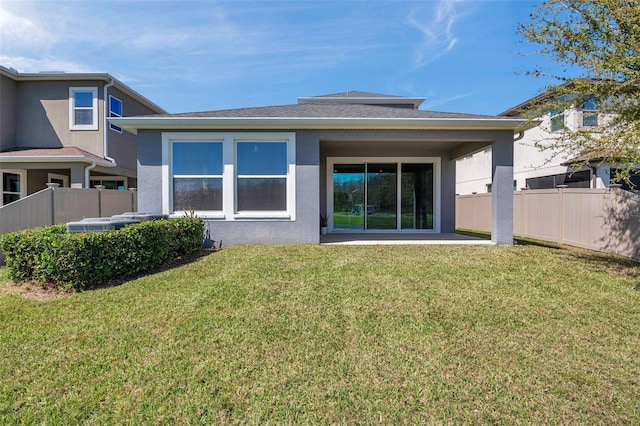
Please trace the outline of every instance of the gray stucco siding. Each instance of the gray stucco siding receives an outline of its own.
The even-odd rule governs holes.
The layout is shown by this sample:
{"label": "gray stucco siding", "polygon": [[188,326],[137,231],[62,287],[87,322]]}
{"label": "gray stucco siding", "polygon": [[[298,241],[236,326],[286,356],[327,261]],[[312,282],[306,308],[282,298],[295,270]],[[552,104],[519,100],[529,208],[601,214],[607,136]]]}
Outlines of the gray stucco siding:
{"label": "gray stucco siding", "polygon": [[2,74],[0,77],[0,151],[10,149],[15,147],[16,139],[16,82]]}
{"label": "gray stucco siding", "polygon": [[[295,199],[295,220],[285,219],[237,219],[232,220],[216,219],[205,219],[207,226],[211,233],[211,237],[218,245],[221,240],[223,245],[286,243],[319,243],[319,147],[317,142],[312,139],[299,139],[296,134]],[[162,144],[162,131],[139,131],[138,136],[138,210],[146,212],[161,212],[163,207]]]}
{"label": "gray stucco siding", "polygon": [[[327,214],[327,157],[363,157],[396,158],[429,157],[439,159],[440,167],[439,186],[440,202],[440,232],[447,233],[455,231],[455,194],[456,154],[465,150],[466,144],[483,146],[493,144],[497,140],[502,142],[512,140],[514,134],[509,131],[319,131],[306,130],[295,132],[296,148],[296,194],[295,219],[206,219],[212,239],[225,245],[272,243],[319,243],[319,214]],[[162,211],[163,202],[162,173],[162,131],[140,131],[138,135],[138,198],[140,211],[153,212]],[[271,133],[268,131],[255,133]]]}

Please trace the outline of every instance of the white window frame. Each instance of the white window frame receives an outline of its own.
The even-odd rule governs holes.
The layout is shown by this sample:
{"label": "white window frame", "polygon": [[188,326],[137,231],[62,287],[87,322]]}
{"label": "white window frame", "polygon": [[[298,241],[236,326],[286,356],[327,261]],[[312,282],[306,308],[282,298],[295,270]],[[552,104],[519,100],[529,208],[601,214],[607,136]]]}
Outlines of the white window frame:
{"label": "white window frame", "polygon": [[[118,98],[112,95],[109,95],[109,117],[122,117],[123,112],[123,102]],[[121,114],[116,113],[112,109],[112,104],[113,100],[114,100],[120,103]],[[114,131],[118,133],[122,133],[122,129],[119,127],[113,124],[109,123],[109,128]]]}
{"label": "white window frame", "polygon": [[[333,176],[334,166],[337,164],[356,164],[379,163],[391,164],[396,163],[398,166],[398,176],[401,172],[401,164],[406,163],[410,164],[415,163],[433,164],[433,180],[434,208],[433,229],[411,229],[367,230],[358,231],[354,230],[344,231],[349,233],[360,232],[365,233],[369,232],[418,233],[440,233],[441,227],[441,157],[327,157],[326,165],[327,197],[326,201],[328,221],[328,232],[340,232],[333,229],[333,213],[334,205]],[[398,193],[402,186],[399,178],[397,184]],[[401,207],[398,201],[397,214],[401,215]]]}
{"label": "white window frame", "polygon": [[[216,219],[228,221],[275,220],[296,221],[296,142],[295,133],[291,132],[162,132],[162,207],[163,213],[175,217],[181,217],[185,212],[177,211],[172,211],[173,201],[172,168],[172,143],[181,141],[190,142],[223,142],[223,173],[222,177],[223,197],[223,208],[222,212],[196,211],[199,216],[208,219]],[[236,146],[237,142],[287,142],[287,160],[286,191],[287,203],[285,211],[250,211],[238,212],[236,208],[236,189],[237,185],[236,164]]]}
{"label": "white window frame", "polygon": [[[579,126],[586,129],[590,129],[594,130],[600,128],[600,116],[599,99],[595,98],[596,109],[586,109],[583,107],[579,112]],[[595,116],[596,124],[594,125],[585,125],[584,121],[585,119],[585,112],[588,117],[590,115]],[[587,102],[591,100],[590,98]],[[586,102],[585,105],[586,107]]]}
{"label": "white window frame", "polygon": [[52,179],[60,180],[63,182],[62,187],[69,187],[69,178],[68,176],[54,173],[48,173],[48,177],[47,182],[50,183],[52,182]]}
{"label": "white window frame", "polygon": [[[97,87],[69,87],[69,124],[70,130],[98,130],[98,91]],[[92,92],[92,124],[75,124],[75,110],[77,109],[75,106],[75,92]],[[82,109],[90,109],[87,107],[78,107]]]}
{"label": "white window frame", "polygon": [[[20,199],[26,197],[27,179],[27,174],[26,170],[22,169],[0,169],[0,206],[4,206],[4,199],[3,195],[6,193],[13,194],[18,194]],[[20,183],[20,192],[4,191],[4,186],[3,173],[8,173],[15,174],[19,175]]]}
{"label": "white window frame", "polygon": [[223,173],[220,175],[198,175],[194,174],[174,175],[171,171],[170,183],[169,181],[170,191],[169,210],[173,212],[173,214],[178,214],[181,216],[190,213],[185,210],[179,211],[173,211],[174,202],[173,183],[173,178],[221,178],[223,183],[222,188],[223,199],[221,210],[198,210],[198,215],[209,217],[214,217],[219,218],[223,217],[224,207],[224,198],[225,194],[224,181],[224,140],[213,140],[201,139],[193,140],[187,137],[186,139],[175,139],[170,142],[170,167],[173,163],[173,148],[175,144],[184,143],[222,143],[223,161]]}
{"label": "white window frame", "polygon": [[[560,132],[564,130],[566,126],[566,109],[560,110],[551,110],[549,113],[549,132],[554,133]],[[561,126],[554,129],[554,121],[557,117],[560,122]]]}

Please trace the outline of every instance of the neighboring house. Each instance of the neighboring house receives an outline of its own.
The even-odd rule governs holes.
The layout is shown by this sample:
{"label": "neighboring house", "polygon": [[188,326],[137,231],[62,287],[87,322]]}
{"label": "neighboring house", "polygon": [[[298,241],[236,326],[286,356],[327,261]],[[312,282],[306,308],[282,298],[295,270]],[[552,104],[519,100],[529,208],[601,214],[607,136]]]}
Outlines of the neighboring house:
{"label": "neighboring house", "polygon": [[455,200],[456,160],[485,148],[492,148],[494,179],[492,240],[503,245],[513,242],[512,191],[513,134],[535,125],[521,118],[449,113],[418,110],[424,99],[359,92],[345,92],[331,95],[299,98],[298,104],[143,117],[109,118],[110,123],[137,134],[138,160],[138,202],[140,211],[181,215],[192,209],[207,221],[215,238],[227,244],[276,243],[319,243],[319,215],[327,215],[330,232],[419,232],[450,233],[455,231]]}
{"label": "neighboring house", "polygon": [[137,186],[136,137],[115,126],[107,124],[106,116],[165,114],[164,110],[111,76],[105,73],[68,73],[58,72],[24,73],[0,66],[0,173],[2,177],[2,196],[0,206],[10,203],[45,188],[47,183],[57,183],[65,187],[87,188],[102,185],[109,189],[124,189]]}
{"label": "neighboring house", "polygon": [[[577,156],[555,155],[548,151],[542,151],[535,146],[536,142],[553,139],[555,133],[562,131],[565,126],[567,130],[584,129],[592,129],[595,133],[607,118],[598,110],[597,102],[589,101],[582,110],[574,109],[562,111],[549,111],[545,116],[540,117],[541,125],[527,130],[514,146],[514,171],[513,190],[555,188],[560,185],[577,188],[607,188],[616,171],[614,166],[603,161],[601,156]],[[489,147],[486,150],[471,154],[458,161],[457,194],[484,193],[491,192],[491,151]],[[549,96],[546,92],[507,110],[499,115],[503,117],[522,117],[522,113]],[[640,174],[632,178],[636,186],[640,186]],[[576,168],[571,166],[588,160],[588,165]],[[629,189],[628,185],[624,184],[622,189]]]}

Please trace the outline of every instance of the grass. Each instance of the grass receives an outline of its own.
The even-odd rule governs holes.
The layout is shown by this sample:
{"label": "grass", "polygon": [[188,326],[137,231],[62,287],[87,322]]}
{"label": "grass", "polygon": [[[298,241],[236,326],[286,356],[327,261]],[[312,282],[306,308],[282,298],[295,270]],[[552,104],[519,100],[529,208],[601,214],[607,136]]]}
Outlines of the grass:
{"label": "grass", "polygon": [[[0,418],[3,424],[208,424],[241,422],[251,424],[312,423],[382,424],[414,423],[585,424],[640,423],[640,290],[640,263],[580,250],[527,245],[512,247],[416,246],[272,246],[230,247],[189,264],[114,287],[75,294],[65,298],[41,302],[0,291]],[[6,269],[0,269],[0,278],[6,279]]]}
{"label": "grass", "polygon": [[[335,228],[342,229],[364,229],[364,223],[365,215],[361,213],[341,212],[333,212],[333,224]],[[379,213],[370,213],[367,217],[367,225],[369,229],[396,229],[396,214],[383,213]],[[416,219],[413,214],[403,214],[401,217],[401,229],[415,229],[415,223]],[[425,229],[433,229],[433,216],[429,214],[426,219]]]}

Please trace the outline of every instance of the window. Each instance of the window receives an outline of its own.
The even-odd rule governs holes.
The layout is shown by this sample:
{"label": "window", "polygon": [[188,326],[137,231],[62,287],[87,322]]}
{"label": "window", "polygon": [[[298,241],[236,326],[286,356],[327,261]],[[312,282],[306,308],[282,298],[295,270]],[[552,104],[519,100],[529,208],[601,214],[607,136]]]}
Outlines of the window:
{"label": "window", "polygon": [[208,211],[221,211],[223,203],[222,193],[223,165],[223,142],[195,141],[180,141],[172,143],[173,197],[173,206],[172,211],[185,211],[189,210]]}
{"label": "window", "polygon": [[69,182],[69,178],[68,176],[54,173],[48,173],[48,183],[55,183],[59,184],[60,187],[68,187],[69,185],[68,180]]}
{"label": "window", "polygon": [[103,186],[107,189],[118,190],[123,190],[123,191],[127,189],[128,181],[127,177],[121,176],[90,176],[90,188],[94,188],[99,185]]}
{"label": "window", "polygon": [[6,205],[18,200],[26,195],[26,171],[22,170],[4,170],[0,172],[2,179],[2,197],[0,201],[0,206]]}
{"label": "window", "polygon": [[236,146],[237,152],[237,211],[286,211],[287,189],[287,171],[288,167],[286,142],[238,142]]}
{"label": "window", "polygon": [[175,132],[162,133],[163,195],[163,213],[181,215],[183,211],[193,209],[202,217],[232,221],[263,219],[295,220],[295,133],[287,133]]}
{"label": "window", "polygon": [[591,188],[591,172],[587,169],[586,171],[582,171],[552,175],[526,179],[526,187],[529,189],[550,189],[555,188],[559,185],[566,185],[571,188]]}
{"label": "window", "polygon": [[598,123],[599,103],[597,97],[585,97],[585,103],[582,109],[582,127],[597,127]]}
{"label": "window", "polygon": [[564,129],[565,123],[564,110],[561,111],[557,110],[550,110],[550,124],[551,132],[556,132]]}
{"label": "window", "polygon": [[[109,95],[109,117],[122,117],[122,101],[116,97]],[[110,129],[115,131],[122,134],[122,130],[120,127],[110,124]]]}
{"label": "window", "polygon": [[71,87],[69,91],[70,117],[70,130],[98,130],[97,88],[85,87]]}

